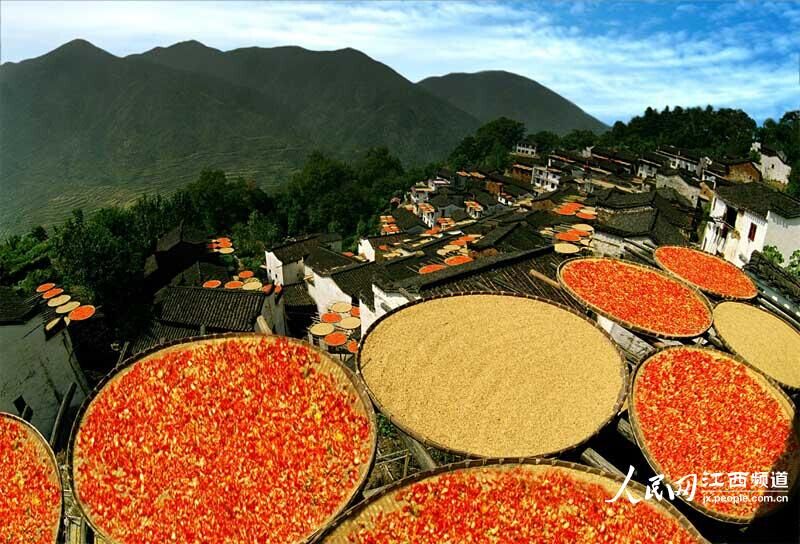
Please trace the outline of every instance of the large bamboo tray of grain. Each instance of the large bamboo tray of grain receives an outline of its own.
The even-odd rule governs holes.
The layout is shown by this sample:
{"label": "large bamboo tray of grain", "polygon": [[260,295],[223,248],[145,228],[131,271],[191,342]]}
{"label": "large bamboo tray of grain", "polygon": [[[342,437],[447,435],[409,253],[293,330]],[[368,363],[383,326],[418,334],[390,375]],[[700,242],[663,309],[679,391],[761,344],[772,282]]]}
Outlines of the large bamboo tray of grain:
{"label": "large bamboo tray of grain", "polygon": [[341,363],[307,343],[287,338],[244,333],[195,338],[162,346],[125,361],[104,380],[81,407],[70,440],[68,456],[75,497],[87,521],[106,542],[117,544],[176,542],[187,544],[211,542],[285,544],[306,542],[341,512],[364,484],[373,458],[376,440],[376,425],[371,404],[362,383]]}
{"label": "large bamboo tray of grain", "polygon": [[800,389],[800,333],[790,324],[771,313],[750,304],[731,302],[723,302],[714,307],[714,329],[727,348],[738,355],[782,385],[794,391]]}
{"label": "large bamboo tray of grain", "polygon": [[576,446],[594,436],[620,409],[625,395],[626,368],[622,355],[607,334],[584,316],[551,302],[537,298],[501,293],[478,293],[438,297],[417,301],[388,313],[373,324],[363,340],[358,355],[358,368],[376,405],[397,426],[425,444],[470,457],[527,457],[553,455]]}
{"label": "large bamboo tray of grain", "polygon": [[525,462],[504,462],[500,460],[466,461],[418,474],[401,481],[348,511],[333,526],[328,528],[321,542],[328,544],[412,543],[417,544],[530,542],[584,544],[604,542],[637,542],[641,544],[695,544],[707,542],[681,513],[667,501],[646,501],[644,486],[631,482],[627,487],[636,504],[624,495],[614,502],[610,502],[622,486],[622,479],[586,466],[546,459],[538,459]]}

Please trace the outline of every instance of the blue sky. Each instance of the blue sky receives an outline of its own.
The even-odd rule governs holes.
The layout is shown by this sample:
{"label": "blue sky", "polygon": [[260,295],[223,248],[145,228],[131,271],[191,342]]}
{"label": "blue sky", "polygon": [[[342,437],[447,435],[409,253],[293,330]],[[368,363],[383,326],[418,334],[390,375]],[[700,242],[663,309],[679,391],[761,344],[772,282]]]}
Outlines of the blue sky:
{"label": "blue sky", "polygon": [[193,38],[223,51],[246,46],[300,45],[317,51],[353,47],[387,64],[412,81],[444,73],[504,69],[535,79],[608,123],[638,114],[648,107],[707,105],[743,108],[758,121],[800,108],[800,2],[564,2],[512,3],[410,2],[324,3],[264,2],[36,2],[3,0],[0,4],[0,59],[4,62],[39,56],[74,38],[84,38],[114,54],[121,56]]}

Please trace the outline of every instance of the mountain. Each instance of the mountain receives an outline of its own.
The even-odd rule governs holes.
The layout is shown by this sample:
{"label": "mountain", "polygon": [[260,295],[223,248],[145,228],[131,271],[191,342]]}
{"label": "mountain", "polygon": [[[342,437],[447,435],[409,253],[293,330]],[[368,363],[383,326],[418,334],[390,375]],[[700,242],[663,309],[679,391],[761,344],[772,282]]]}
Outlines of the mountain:
{"label": "mountain", "polygon": [[438,77],[431,77],[420,81],[418,85],[475,117],[483,123],[503,116],[524,122],[529,133],[545,130],[563,134],[575,129],[583,129],[599,132],[606,131],[608,127],[600,121],[585,112],[576,105],[553,91],[530,79],[504,71],[485,71],[474,73],[454,73]]}
{"label": "mountain", "polygon": [[407,164],[441,159],[462,138],[480,125],[476,119],[415,85],[387,66],[351,48],[334,51],[311,51],[298,47],[246,48],[223,52],[191,40],[166,48],[156,48],[137,57],[172,68],[224,79],[231,83],[256,90],[275,103],[292,118],[294,127],[307,135],[311,146],[351,155],[377,145],[386,145]]}
{"label": "mountain", "polygon": [[137,59],[121,59],[80,40],[69,43],[44,56],[16,64],[4,64],[0,70],[0,176],[4,197],[0,202],[0,232],[24,229],[38,223],[49,224],[63,219],[73,207],[95,208],[102,205],[128,202],[143,192],[167,192],[194,179],[204,167],[220,168],[256,177],[281,176],[304,157],[303,137],[294,130],[290,118],[258,92],[218,79],[182,72]]}
{"label": "mountain", "polygon": [[[436,79],[414,84],[387,66],[353,49],[317,52],[296,47],[246,48],[223,52],[192,40],[126,57],[115,56],[83,40],[74,40],[41,57],[0,66],[0,184],[4,198],[0,199],[0,236],[39,224],[50,225],[63,219],[73,207],[91,210],[108,204],[126,204],[142,193],[168,193],[194,179],[205,168],[215,168],[253,180],[268,189],[280,187],[313,149],[321,149],[343,158],[356,156],[370,147],[385,145],[408,166],[445,158],[460,140],[492,116],[489,106],[499,107],[496,97],[486,107],[467,109],[455,92],[443,93]],[[580,128],[588,117],[575,106],[530,81],[536,94],[526,99],[526,86],[517,88],[514,102],[539,112],[536,100],[543,100],[546,111],[555,103],[571,117],[542,122],[550,129]],[[482,89],[504,85],[475,82]],[[437,79],[445,83],[462,76],[452,75]],[[502,78],[528,81],[508,73]]]}

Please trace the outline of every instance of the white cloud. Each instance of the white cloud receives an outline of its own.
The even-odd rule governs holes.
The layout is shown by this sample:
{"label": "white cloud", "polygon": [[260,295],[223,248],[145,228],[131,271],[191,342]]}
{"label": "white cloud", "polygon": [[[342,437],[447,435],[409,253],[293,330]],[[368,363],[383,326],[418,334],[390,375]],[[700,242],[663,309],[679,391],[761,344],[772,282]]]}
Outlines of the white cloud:
{"label": "white cloud", "polygon": [[[570,4],[512,5],[499,3],[421,2],[340,3],[122,2],[79,3],[13,2],[0,2],[0,53],[4,62],[40,55],[75,37],[82,37],[119,56],[192,38],[222,50],[250,46],[300,45],[314,50],[354,47],[385,63],[413,81],[449,72],[506,69],[539,81],[608,122],[638,114],[647,106],[706,105],[741,107],[758,118],[780,115],[780,108],[797,103],[800,38],[787,23],[800,17],[799,5],[738,3],[719,6],[704,28],[678,27],[671,31],[653,32],[663,18],[638,5],[640,25],[606,13],[630,13],[632,4]],[[743,12],[761,10],[787,22],[786,32],[778,28],[760,32]],[[696,4],[675,7],[686,17],[699,17]]]}

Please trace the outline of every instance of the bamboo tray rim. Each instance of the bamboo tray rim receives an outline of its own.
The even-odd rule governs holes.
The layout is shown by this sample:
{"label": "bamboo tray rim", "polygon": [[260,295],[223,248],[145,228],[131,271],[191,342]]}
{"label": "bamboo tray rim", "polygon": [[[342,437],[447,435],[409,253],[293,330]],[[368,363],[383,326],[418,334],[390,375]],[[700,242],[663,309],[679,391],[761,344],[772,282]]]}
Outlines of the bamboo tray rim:
{"label": "bamboo tray rim", "polygon": [[[352,506],[329,524],[317,537],[312,544],[321,544],[344,523],[356,519],[365,509],[387,496],[395,493],[401,489],[435,476],[478,468],[493,468],[508,470],[518,467],[551,467],[574,471],[608,479],[611,483],[622,484],[626,478],[593,467],[558,459],[538,457],[534,458],[489,458],[465,460],[422,471],[393,482],[374,495]],[[705,544],[709,543],[679,509],[666,499],[651,504],[663,515],[668,515],[700,542]],[[632,489],[642,497],[645,493],[645,486],[632,479],[628,484],[628,488]]]}
{"label": "bamboo tray rim", "polygon": [[57,523],[51,531],[53,534],[52,542],[56,543],[60,534],[61,525],[64,509],[63,486],[60,469],[54,452],[49,443],[35,426],[22,418],[10,413],[0,411],[0,418],[4,418],[19,424],[25,428],[32,440],[37,441],[43,446],[48,460],[52,464],[52,468],[55,474],[55,481],[58,488],[59,495],[59,499]]}
{"label": "bamboo tray rim", "polygon": [[[800,385],[794,386],[785,383],[767,374],[751,363],[746,358],[736,351],[717,328],[715,318],[714,329],[716,336],[727,350],[755,368],[778,386],[784,388],[793,393],[800,392]],[[749,307],[762,312],[783,323],[800,336],[800,331],[787,320],[776,314],[754,303],[750,300],[724,300],[713,306],[712,313],[715,312],[717,307],[724,303],[733,303]]]}
{"label": "bamboo tray rim", "polygon": [[[656,248],[653,252],[653,259],[661,270],[675,277],[705,293],[712,295],[720,299],[728,301],[742,301],[751,300],[757,297],[759,292],[758,288],[750,277],[731,263],[720,257],[688,246],[670,245],[663,245]],[[733,267],[746,279],[753,288],[754,294],[750,296],[736,296],[722,293],[706,287],[701,286],[680,275],[666,266],[658,256],[658,251],[663,248],[670,249],[681,249],[691,251]]]}
{"label": "bamboo tray rim", "polygon": [[[727,358],[743,365],[748,373],[752,377],[761,384],[764,388],[782,407],[789,417],[796,438],[800,439],[795,419],[796,415],[796,408],[790,397],[766,375],[739,356],[711,348],[696,346],[670,346],[658,350],[645,357],[637,366],[633,373],[630,385],[628,409],[629,413],[629,419],[635,440],[651,469],[657,474],[663,474],[665,482],[672,485],[672,480],[665,472],[648,448],[641,429],[635,405],[635,398],[640,372],[650,361],[664,352],[679,350],[688,350],[699,351]],[[712,519],[732,524],[747,525],[760,518],[767,517],[781,509],[786,503],[773,503],[779,505],[765,512],[749,517],[736,516],[722,513],[711,509],[695,501],[687,501],[682,495],[678,495],[680,499],[691,508]],[[794,460],[795,470],[795,477],[788,489],[790,495],[797,486],[800,467],[800,451]]]}
{"label": "bamboo tray rim", "polygon": [[264,340],[275,342],[282,340],[304,347],[318,354],[321,360],[326,360],[340,370],[346,379],[335,378],[340,385],[349,384],[359,401],[370,428],[368,441],[369,457],[361,466],[359,479],[342,501],[339,507],[313,530],[294,544],[303,544],[311,542],[319,532],[350,504],[366,484],[374,462],[377,443],[377,419],[367,391],[359,376],[354,373],[341,361],[304,340],[277,335],[252,332],[230,332],[190,337],[163,343],[131,356],[116,365],[95,387],[81,405],[75,417],[67,448],[68,477],[73,493],[74,501],[83,517],[95,533],[111,544],[118,544],[117,540],[108,536],[96,524],[85,507],[75,484],[74,472],[75,466],[75,445],[82,421],[92,403],[105,387],[128,372],[135,364],[149,359],[158,353],[174,351],[184,346],[198,345],[228,340],[245,339],[253,341]]}
{"label": "bamboo tray rim", "polygon": [[442,294],[418,299],[388,312],[373,322],[361,340],[356,358],[356,371],[377,409],[394,425],[402,431],[424,445],[467,458],[478,459],[493,459],[497,456],[486,456],[447,446],[420,433],[399,421],[396,415],[385,407],[373,392],[362,372],[362,353],[369,337],[383,321],[405,309],[434,300],[468,296],[503,296],[520,298],[551,305],[568,312],[582,319],[601,333],[608,341],[619,357],[621,383],[619,392],[611,413],[598,427],[595,431],[576,443],[554,451],[538,453],[517,457],[521,459],[530,459],[557,456],[585,444],[600,433],[621,411],[626,399],[629,373],[623,352],[607,331],[603,329],[595,322],[566,305],[541,297],[521,293],[502,291],[487,291],[479,290],[449,294]]}
{"label": "bamboo tray rim", "polygon": [[[699,337],[706,333],[713,323],[713,309],[709,300],[700,290],[676,277],[666,273],[656,268],[632,261],[617,258],[605,257],[577,257],[563,260],[557,270],[557,277],[561,286],[568,293],[580,304],[590,310],[632,331],[644,334],[655,338],[666,339],[687,339]],[[670,281],[675,282],[685,287],[694,293],[705,307],[708,313],[708,322],[705,328],[695,334],[670,334],[648,328],[635,324],[601,309],[581,296],[571,288],[563,278],[563,270],[568,264],[579,260],[586,261],[615,261],[625,265],[642,269],[646,271],[655,273]]]}

